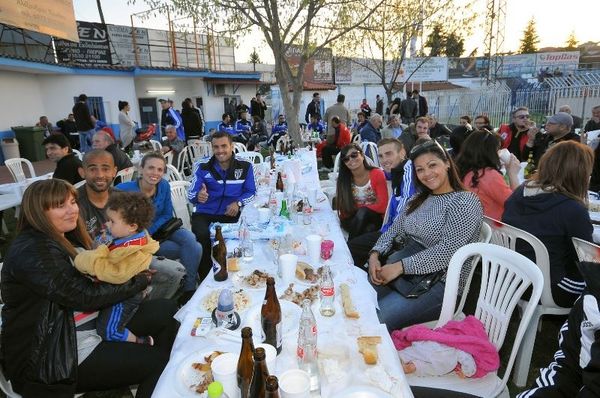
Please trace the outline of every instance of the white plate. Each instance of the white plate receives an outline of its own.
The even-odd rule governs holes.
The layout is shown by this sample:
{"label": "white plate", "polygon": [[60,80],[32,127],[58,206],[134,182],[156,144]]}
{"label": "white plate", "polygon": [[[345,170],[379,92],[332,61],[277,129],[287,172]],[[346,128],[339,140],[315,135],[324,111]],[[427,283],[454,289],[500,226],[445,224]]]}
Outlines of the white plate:
{"label": "white plate", "polygon": [[205,373],[192,368],[192,363],[205,363],[205,358],[215,351],[223,351],[221,350],[201,350],[193,353],[185,357],[181,362],[176,373],[177,380],[175,384],[178,393],[185,397],[206,397],[208,393],[201,394],[195,392],[194,386],[202,382]]}
{"label": "white plate", "polygon": [[[201,308],[210,314],[214,309],[217,305],[218,299],[221,289],[214,289],[208,294],[204,296],[201,300]],[[250,296],[246,293],[244,289],[231,289],[234,297],[234,304],[237,297],[239,301],[240,299],[245,300],[247,304],[241,308],[237,305],[235,305],[235,310],[240,314],[246,311],[250,306],[252,302]],[[208,307],[208,302],[211,297],[213,298],[214,305]]]}
{"label": "white plate", "polygon": [[[296,273],[294,277],[294,282],[305,286],[312,286],[317,285],[319,284],[319,280],[320,278],[318,276],[315,282],[311,282],[305,279],[301,279],[296,276]],[[312,268],[315,273],[316,273],[319,267],[315,267],[307,261],[303,261],[307,264]]]}
{"label": "white plate", "polygon": [[373,387],[365,386],[351,386],[338,393],[334,395],[334,398],[391,398],[391,396],[383,391],[379,389]]}
{"label": "white plate", "polygon": [[[282,315],[282,332],[284,336],[291,334],[297,333],[300,318],[302,311],[301,307],[287,300],[279,299]],[[251,327],[254,330],[261,331],[261,312],[262,304],[251,307],[245,315],[242,323],[242,327],[247,326]]]}
{"label": "white plate", "polygon": [[[240,271],[235,273],[232,278],[234,285],[240,288],[250,290],[266,290],[266,279],[263,285],[257,286],[252,286],[245,283],[244,278],[252,274],[255,271],[253,270],[249,272],[247,271]],[[258,271],[267,272],[262,270]]]}

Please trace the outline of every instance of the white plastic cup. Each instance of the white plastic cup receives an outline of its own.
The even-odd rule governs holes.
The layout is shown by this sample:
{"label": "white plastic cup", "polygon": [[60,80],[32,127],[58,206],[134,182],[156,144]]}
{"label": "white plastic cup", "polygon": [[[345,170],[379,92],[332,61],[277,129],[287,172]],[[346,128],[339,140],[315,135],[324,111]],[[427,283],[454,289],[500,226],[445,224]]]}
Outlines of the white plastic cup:
{"label": "white plastic cup", "polygon": [[212,362],[211,369],[213,374],[214,380],[220,382],[223,386],[224,390],[228,397],[233,398],[240,398],[240,390],[237,384],[237,371],[238,355],[231,353],[224,353],[215,358]]}
{"label": "white plastic cup", "polygon": [[266,364],[270,375],[275,374],[277,359],[277,349],[270,344],[263,343],[255,346],[255,349],[259,347],[263,348],[265,350],[266,358]]}
{"label": "white plastic cup", "polygon": [[306,237],[307,245],[307,253],[310,261],[313,265],[317,265],[319,262],[322,237],[319,235],[311,234]]}
{"label": "white plastic cup", "polygon": [[510,152],[505,148],[498,150],[498,154],[500,162],[504,165],[508,164],[510,161]]}
{"label": "white plastic cup", "polygon": [[264,224],[268,223],[270,219],[271,215],[271,210],[268,208],[259,208],[258,211],[259,219],[259,223]]}
{"label": "white plastic cup", "polygon": [[295,275],[296,267],[298,260],[298,256],[293,254],[283,254],[279,256],[279,275],[283,282],[285,286],[292,282]]}
{"label": "white plastic cup", "polygon": [[279,378],[279,385],[282,398],[310,398],[310,377],[308,373],[300,369],[292,369],[283,373]]}

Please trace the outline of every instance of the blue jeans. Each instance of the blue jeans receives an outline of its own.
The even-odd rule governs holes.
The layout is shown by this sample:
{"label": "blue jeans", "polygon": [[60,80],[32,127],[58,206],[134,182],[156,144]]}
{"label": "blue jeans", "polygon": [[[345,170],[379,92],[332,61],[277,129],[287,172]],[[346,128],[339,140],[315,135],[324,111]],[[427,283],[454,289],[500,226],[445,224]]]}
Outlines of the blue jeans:
{"label": "blue jeans", "polygon": [[196,277],[198,273],[198,269],[202,255],[202,246],[197,242],[193,233],[187,229],[180,228],[173,233],[168,239],[160,243],[160,247],[156,255],[159,256],[164,256],[170,259],[178,259],[181,264],[185,267],[187,274],[184,279],[183,288],[184,291],[192,291],[196,289]]}
{"label": "blue jeans", "polygon": [[[379,308],[378,316],[381,322],[386,324],[389,331],[400,329],[412,325],[438,319],[441,309],[444,295],[445,283],[441,281],[432,286],[430,290],[422,294],[416,298],[406,298],[399,293],[394,289],[385,285],[373,285],[377,293]],[[410,256],[423,250],[423,246],[413,240],[409,240],[401,249],[391,254],[387,259],[386,264],[393,263]],[[408,283],[401,276],[389,283],[391,285]]]}
{"label": "blue jeans", "polygon": [[83,152],[87,152],[91,150],[92,148],[90,144],[91,141],[96,130],[92,129],[88,131],[78,131],[79,135],[80,145],[80,151]]}

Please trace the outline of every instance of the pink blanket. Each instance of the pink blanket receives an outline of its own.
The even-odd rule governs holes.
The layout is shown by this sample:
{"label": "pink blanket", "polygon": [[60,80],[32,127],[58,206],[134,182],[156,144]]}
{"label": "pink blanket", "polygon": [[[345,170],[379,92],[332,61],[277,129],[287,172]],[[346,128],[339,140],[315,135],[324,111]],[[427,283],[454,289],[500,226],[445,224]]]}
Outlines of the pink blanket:
{"label": "pink blanket", "polygon": [[417,325],[400,330],[393,331],[391,334],[392,339],[397,350],[401,350],[411,345],[413,341],[434,341],[463,351],[472,355],[476,364],[476,373],[471,377],[476,378],[482,377],[491,372],[496,371],[499,367],[500,362],[498,353],[494,345],[489,341],[483,325],[476,317],[470,315],[461,321],[450,321],[442,327],[433,330],[423,325]]}

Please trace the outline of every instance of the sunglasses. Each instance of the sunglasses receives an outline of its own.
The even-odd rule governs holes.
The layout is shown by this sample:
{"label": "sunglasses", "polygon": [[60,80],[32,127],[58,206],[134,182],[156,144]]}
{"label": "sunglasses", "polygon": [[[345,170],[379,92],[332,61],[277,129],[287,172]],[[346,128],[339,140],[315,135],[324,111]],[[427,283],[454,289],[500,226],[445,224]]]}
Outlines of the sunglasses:
{"label": "sunglasses", "polygon": [[427,152],[431,149],[436,149],[443,154],[447,159],[447,155],[445,149],[435,140],[431,140],[416,146],[411,149],[410,154],[410,159],[413,160],[420,155]]}
{"label": "sunglasses", "polygon": [[531,116],[528,114],[522,114],[520,115],[516,115],[515,118],[522,119],[527,119]]}
{"label": "sunglasses", "polygon": [[342,160],[345,163],[349,162],[352,159],[357,159],[360,153],[357,151],[355,151],[348,154],[348,155],[343,157]]}

